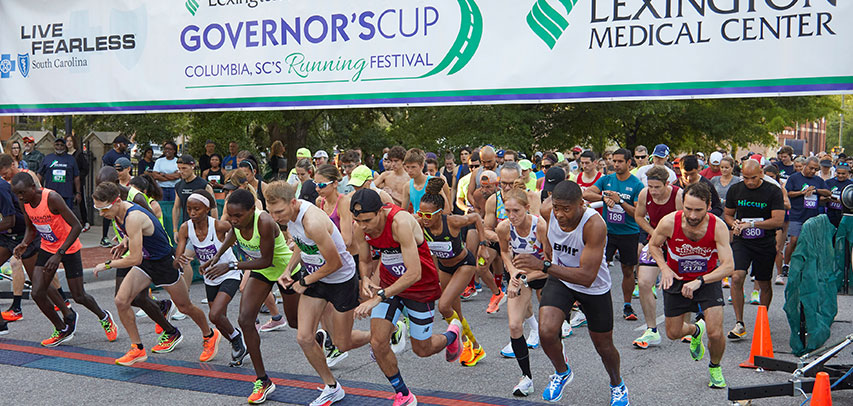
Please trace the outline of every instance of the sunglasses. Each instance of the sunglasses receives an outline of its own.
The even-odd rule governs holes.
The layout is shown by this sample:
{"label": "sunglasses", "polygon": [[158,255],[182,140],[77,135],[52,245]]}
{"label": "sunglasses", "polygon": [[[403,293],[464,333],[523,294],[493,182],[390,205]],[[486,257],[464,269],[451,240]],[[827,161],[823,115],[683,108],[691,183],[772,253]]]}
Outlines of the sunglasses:
{"label": "sunglasses", "polygon": [[552,165],[542,165],[543,170],[547,170],[546,171],[552,167]]}
{"label": "sunglasses", "polygon": [[319,189],[323,189],[335,182],[315,182],[317,188]]}
{"label": "sunglasses", "polygon": [[93,204],[93,208],[94,208],[100,212],[102,213],[110,209],[113,205],[119,201],[119,198],[116,198],[113,202],[107,205],[102,207],[98,207]]}
{"label": "sunglasses", "polygon": [[648,155],[635,155],[634,158],[636,159],[640,159],[640,160],[648,158]]}
{"label": "sunglasses", "polygon": [[429,220],[433,218],[432,217],[436,215],[442,211],[442,209],[439,209],[435,211],[430,213],[422,211],[419,210],[417,213],[419,217]]}
{"label": "sunglasses", "polygon": [[475,169],[481,168],[479,167],[482,165],[476,164],[477,165],[474,164],[470,164],[469,167]]}

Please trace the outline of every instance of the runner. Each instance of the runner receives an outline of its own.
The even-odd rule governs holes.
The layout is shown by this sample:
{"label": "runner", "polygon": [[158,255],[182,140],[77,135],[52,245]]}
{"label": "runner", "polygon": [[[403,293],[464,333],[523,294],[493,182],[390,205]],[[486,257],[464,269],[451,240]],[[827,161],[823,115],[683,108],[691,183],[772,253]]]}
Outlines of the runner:
{"label": "runner", "polygon": [[634,214],[639,194],[643,187],[642,182],[629,172],[628,162],[631,153],[626,149],[618,149],[612,155],[612,162],[614,166],[615,172],[600,178],[594,185],[587,188],[583,195],[584,199],[591,202],[604,201],[605,205],[604,212],[608,231],[607,238],[606,258],[608,262],[612,261],[614,254],[618,251],[623,277],[621,286],[623,297],[623,319],[628,320],[637,320],[637,316],[631,305],[632,292],[634,287],[634,268],[638,261],[638,249],[640,229],[634,218]]}
{"label": "runner", "polygon": [[[649,244],[649,251],[662,271],[661,287],[664,292],[665,325],[668,338],[672,340],[680,340],[687,335],[692,335],[690,354],[694,360],[699,361],[704,357],[705,349],[702,339],[707,332],[710,350],[709,388],[725,388],[726,384],[720,366],[726,343],[723,334],[723,299],[720,281],[724,277],[730,276],[734,268],[729,232],[725,224],[709,212],[711,205],[711,190],[703,182],[689,186],[684,192],[683,210],[668,214],[659,223]],[[705,316],[695,324],[689,324],[684,321],[684,313],[701,311]],[[665,243],[667,248],[666,256],[661,248]]]}
{"label": "runner", "polygon": [[281,225],[286,225],[297,247],[293,252],[300,255],[303,271],[291,277],[291,273],[300,262],[291,261],[279,279],[279,284],[291,287],[300,295],[297,340],[309,362],[325,383],[322,393],[309,405],[314,406],[329,405],[344,398],[345,392],[329,369],[323,350],[315,340],[315,333],[328,303],[334,307],[331,317],[332,325],[332,340],[342,353],[365,345],[370,341],[370,332],[353,329],[353,311],[359,304],[359,287],[354,260],[347,250],[340,232],[324,211],[308,202],[296,199],[294,188],[284,182],[274,182],[268,185],[266,192],[268,207],[273,218]]}
{"label": "runner", "polygon": [[[462,338],[463,350],[459,360],[462,366],[474,366],[486,356],[485,350],[480,346],[472,332],[467,320],[462,314],[460,296],[476,272],[476,256],[463,245],[463,229],[474,226],[471,232],[480,235],[484,234],[481,216],[475,213],[464,215],[452,215],[442,214],[446,203],[442,191],[446,185],[442,179],[430,179],[425,187],[425,194],[421,201],[420,209],[417,213],[428,245],[437,262],[440,271],[438,275],[442,290],[437,309],[448,323],[458,319],[462,327]],[[478,250],[484,249],[481,245]]]}
{"label": "runner", "polygon": [[682,189],[686,189],[690,185],[698,183],[704,183],[709,189],[712,195],[711,200],[711,207],[710,212],[718,217],[722,220],[723,214],[723,206],[717,190],[710,181],[699,173],[699,163],[698,158],[694,155],[688,155],[681,158],[680,165],[680,176],[678,180],[678,184]]}
{"label": "runner", "polygon": [[831,195],[826,183],[822,178],[815,176],[819,168],[819,163],[816,157],[809,157],[804,163],[802,171],[790,175],[785,184],[791,206],[790,212],[790,219],[787,233],[790,239],[786,249],[783,269],[789,265],[791,256],[796,247],[803,224],[807,220],[820,214],[821,210],[818,203],[819,196],[827,197]]}
{"label": "runner", "polygon": [[[210,216],[211,208],[216,206],[215,198],[205,189],[198,189],[186,199],[186,208],[189,219],[181,225],[176,237],[177,241],[173,267],[178,269],[187,267],[193,258],[197,258],[204,263],[213,258],[222,248],[223,242],[232,226],[227,222],[218,220]],[[208,318],[231,344],[231,366],[241,365],[247,351],[240,329],[235,329],[227,317],[227,307],[237,292],[242,278],[242,273],[238,270],[230,270],[226,273],[214,279],[205,273],[204,278],[206,296],[209,307]],[[231,249],[226,249],[216,263],[229,264],[237,260]],[[218,340],[212,344],[218,346]]]}
{"label": "runner", "polygon": [[[229,195],[225,210],[232,228],[216,255],[201,266],[200,271],[212,278],[225,274],[230,270],[242,270],[249,271],[249,276],[241,297],[238,321],[248,352],[257,375],[252,394],[248,398],[249,403],[258,404],[265,402],[268,395],[276,389],[266,373],[260,349],[260,338],[255,327],[255,321],[261,306],[284,271],[290,261],[292,253],[279,226],[269,214],[256,208],[256,200],[252,192],[244,189],[236,189]],[[238,249],[246,256],[246,260],[239,262],[221,263],[220,259],[236,241]],[[282,285],[278,286],[286,309],[292,301],[294,292],[288,293]],[[293,327],[298,327],[297,323],[289,323]]]}
{"label": "runner", "polygon": [[[528,198],[523,182],[519,179],[513,188],[504,194],[504,204],[508,219],[497,226],[496,231],[500,245],[500,253],[509,275],[507,310],[509,322],[510,342],[501,354],[505,356],[511,354],[517,361],[522,373],[522,377],[511,393],[516,396],[528,396],[534,392],[528,347],[535,348],[539,346],[539,327],[533,312],[532,301],[532,290],[540,290],[545,284],[547,275],[541,272],[539,268],[516,268],[513,264],[513,257],[520,254],[530,254],[539,259],[551,258],[551,247],[547,238],[547,224],[542,218],[530,214]],[[531,329],[529,338],[525,341],[523,325],[527,323]]]}
{"label": "runner", "polygon": [[613,314],[610,274],[604,254],[606,243],[606,224],[593,208],[584,208],[583,195],[578,185],[570,181],[562,181],[554,189],[550,200],[544,202],[540,211],[541,217],[547,219],[548,229],[547,238],[553,249],[553,262],[540,259],[530,254],[520,254],[513,258],[513,266],[518,269],[540,270],[549,276],[542,291],[539,313],[540,318],[539,331],[542,347],[555,369],[542,396],[545,401],[557,402],[562,398],[565,387],[573,378],[573,373],[568,364],[560,337],[562,323],[569,319],[574,302],[580,302],[587,316],[590,337],[609,376],[611,391],[611,405],[624,406],[629,404],[628,391],[620,374],[620,356],[612,340]]}
{"label": "runner", "polygon": [[[427,181],[435,176],[424,174],[424,169],[425,155],[423,151],[416,148],[408,150],[402,165],[409,177],[408,186],[404,192],[401,207],[408,211],[411,205],[411,213],[417,213],[420,209],[420,201],[425,192]],[[449,213],[452,209],[450,198],[450,190],[445,182],[441,191],[446,205],[440,208]]]}
{"label": "runner", "polygon": [[[131,268],[121,285],[115,299],[116,306],[121,320],[131,341],[131,349],[123,356],[114,361],[119,365],[128,366],[147,360],[147,355],[140,338],[134,314],[131,308],[132,302],[141,292],[146,291],[151,284],[165,289],[170,295],[175,306],[183,313],[191,317],[201,330],[203,337],[203,350],[199,360],[203,362],[209,361],[216,355],[220,333],[208,325],[203,311],[192,304],[189,298],[188,289],[182,279],[179,270],[173,267],[173,249],[162,226],[153,214],[136,204],[121,200],[119,186],[110,182],[103,182],[97,186],[93,194],[94,206],[102,216],[116,222],[123,239],[115,256],[119,256],[128,253],[126,257],[109,260],[96,266],[94,270],[95,276],[100,272],[112,268]],[[171,330],[166,330],[156,346],[152,348],[152,353],[165,353],[173,351],[184,337],[176,327]]]}
{"label": "runner", "polygon": [[[446,360],[451,363],[459,359],[461,351],[460,338],[462,327],[460,320],[452,320],[445,334],[432,334],[434,311],[434,301],[440,297],[441,289],[434,263],[422,231],[416,220],[408,213],[393,205],[383,205],[378,193],[369,189],[355,191],[349,207],[357,224],[354,240],[359,248],[360,268],[362,273],[361,294],[371,298],[359,305],[354,314],[358,318],[371,317],[371,348],[380,368],[395,390],[394,406],[417,405],[417,400],[404,383],[397,365],[397,360],[390,346],[394,325],[403,312],[407,313],[413,326],[411,330],[412,350],[418,357],[427,357],[446,349]],[[379,289],[370,282],[371,258],[370,247],[380,252],[381,258],[380,274],[381,282]]]}
{"label": "runner", "polygon": [[825,182],[831,194],[829,198],[824,197],[820,200],[826,200],[827,204],[827,215],[834,226],[838,227],[840,223],[843,213],[843,207],[840,201],[840,196],[845,187],[853,183],[853,180],[850,179],[850,166],[845,162],[839,162],[836,166],[835,177]]}
{"label": "runner", "polygon": [[382,173],[375,179],[374,184],[376,188],[381,189],[390,194],[395,204],[402,204],[408,183],[410,179],[405,170],[403,164],[407,151],[401,146],[394,146],[388,153],[388,157],[386,171]]}
{"label": "runner", "polygon": [[[83,305],[98,317],[109,341],[115,341],[118,333],[117,327],[110,313],[102,309],[92,296],[85,291],[83,284],[83,266],[80,252],[81,244],[78,238],[82,225],[59,194],[50,190],[37,187],[30,173],[21,172],[12,177],[12,189],[24,209],[27,228],[23,240],[13,249],[13,254],[20,259],[24,257],[30,244],[37,238],[41,239],[34,270],[31,276],[33,299],[41,310],[54,326],[54,334],[40,343],[45,347],[54,347],[72,338],[75,331],[78,315],[63,303],[56,303],[56,298],[48,299],[48,291],[53,290],[49,285],[54,278],[59,263],[63,265],[67,282],[75,302]],[[62,313],[63,317],[58,317],[54,304]]]}
{"label": "runner", "polygon": [[[665,215],[682,209],[683,196],[682,189],[668,183],[668,173],[660,166],[651,168],[647,173],[647,185],[640,193],[637,206],[634,215],[635,220],[641,229],[651,236],[661,220]],[[656,298],[655,285],[660,272],[658,265],[649,254],[647,241],[640,241],[645,245],[640,253],[638,274],[639,296],[647,329],[640,337],[633,341],[634,346],[641,349],[645,349],[652,345],[659,345],[661,341],[660,334],[657,330]]]}
{"label": "runner", "polygon": [[734,271],[730,288],[736,321],[736,326],[728,333],[728,339],[742,339],[747,333],[743,320],[744,288],[748,268],[752,270],[751,274],[760,290],[760,304],[769,308],[773,294],[771,282],[776,254],[776,231],[783,225],[785,213],[783,194],[779,187],[763,180],[764,172],[757,161],[751,159],[744,162],[742,170],[742,182],[734,185],[729,189],[726,199],[725,220],[732,230],[733,236],[732,249],[734,257]]}

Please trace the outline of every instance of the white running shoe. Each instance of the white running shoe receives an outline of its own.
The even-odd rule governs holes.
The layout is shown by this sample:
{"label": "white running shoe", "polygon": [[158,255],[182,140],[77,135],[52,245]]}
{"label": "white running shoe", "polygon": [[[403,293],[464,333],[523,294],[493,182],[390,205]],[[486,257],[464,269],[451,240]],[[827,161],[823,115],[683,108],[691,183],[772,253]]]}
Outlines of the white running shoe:
{"label": "white running shoe", "polygon": [[538,330],[531,330],[529,335],[526,340],[526,343],[529,349],[535,349],[539,347],[540,343]]}
{"label": "white running shoe", "polygon": [[310,403],[310,406],[327,406],[332,404],[343,399],[345,395],[345,393],[342,387],[339,382],[338,382],[334,388],[332,388],[327,385],[322,389],[320,396]]}
{"label": "white running shoe", "polygon": [[570,321],[570,325],[572,328],[581,327],[587,325],[587,321],[586,317],[584,313],[580,311],[576,311],[574,315],[572,317]]}
{"label": "white running shoe", "polygon": [[178,321],[183,320],[187,318],[187,316],[176,309],[174,313],[171,317],[172,320]]}
{"label": "white running shoe", "polygon": [[348,357],[348,352],[341,352],[336,348],[332,350],[326,358],[327,367],[331,368]]}
{"label": "white running shoe", "polygon": [[391,343],[391,348],[393,353],[398,354],[404,351],[406,347],[406,339],[408,335],[407,326],[405,322],[399,319],[396,324],[397,330],[392,334]]}
{"label": "white running shoe", "polygon": [[533,382],[530,378],[525,375],[523,375],[519,382],[513,389],[513,395],[515,396],[524,397],[528,396],[534,392]]}
{"label": "white running shoe", "polygon": [[501,356],[502,356],[506,358],[515,358],[514,350],[513,349],[511,343],[508,343],[500,352]]}
{"label": "white running shoe", "polygon": [[141,309],[137,311],[135,315],[136,315],[137,318],[145,317],[146,315],[146,313]]}
{"label": "white running shoe", "polygon": [[570,324],[566,321],[564,320],[562,324],[561,333],[561,337],[564,338],[569,337],[572,333],[572,328]]}

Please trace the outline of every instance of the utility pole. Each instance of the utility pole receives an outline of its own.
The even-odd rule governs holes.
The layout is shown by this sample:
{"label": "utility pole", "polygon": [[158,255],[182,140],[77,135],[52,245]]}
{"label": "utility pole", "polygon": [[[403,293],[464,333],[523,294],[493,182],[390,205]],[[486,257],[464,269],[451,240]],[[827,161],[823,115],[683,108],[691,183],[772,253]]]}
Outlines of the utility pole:
{"label": "utility pole", "polygon": [[839,114],[840,116],[839,130],[838,141],[838,145],[841,149],[842,145],[842,133],[844,122],[844,113],[843,113],[845,105],[845,95],[842,94],[841,102],[841,106],[842,112]]}

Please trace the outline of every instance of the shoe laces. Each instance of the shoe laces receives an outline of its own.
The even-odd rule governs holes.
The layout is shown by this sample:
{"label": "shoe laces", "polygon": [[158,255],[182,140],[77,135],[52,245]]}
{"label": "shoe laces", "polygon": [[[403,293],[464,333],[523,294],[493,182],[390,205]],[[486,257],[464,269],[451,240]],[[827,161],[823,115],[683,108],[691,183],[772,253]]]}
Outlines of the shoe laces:
{"label": "shoe laces", "polygon": [[627,394],[627,389],[624,384],[620,384],[619,386],[615,387],[611,387],[611,395],[614,400],[619,400],[624,398]]}
{"label": "shoe laces", "polygon": [[548,390],[551,392],[556,392],[559,388],[565,377],[560,375],[561,374],[554,373],[556,374],[551,375]]}
{"label": "shoe laces", "polygon": [[54,328],[54,331],[50,337],[51,338],[55,338],[59,337],[60,333],[60,331]]}
{"label": "shoe laces", "polygon": [[254,382],[253,394],[255,394],[263,391],[263,381],[262,381],[259,379]]}
{"label": "shoe laces", "polygon": [[164,332],[159,338],[158,340],[158,344],[162,344],[172,338],[175,334],[171,335],[168,334]]}

